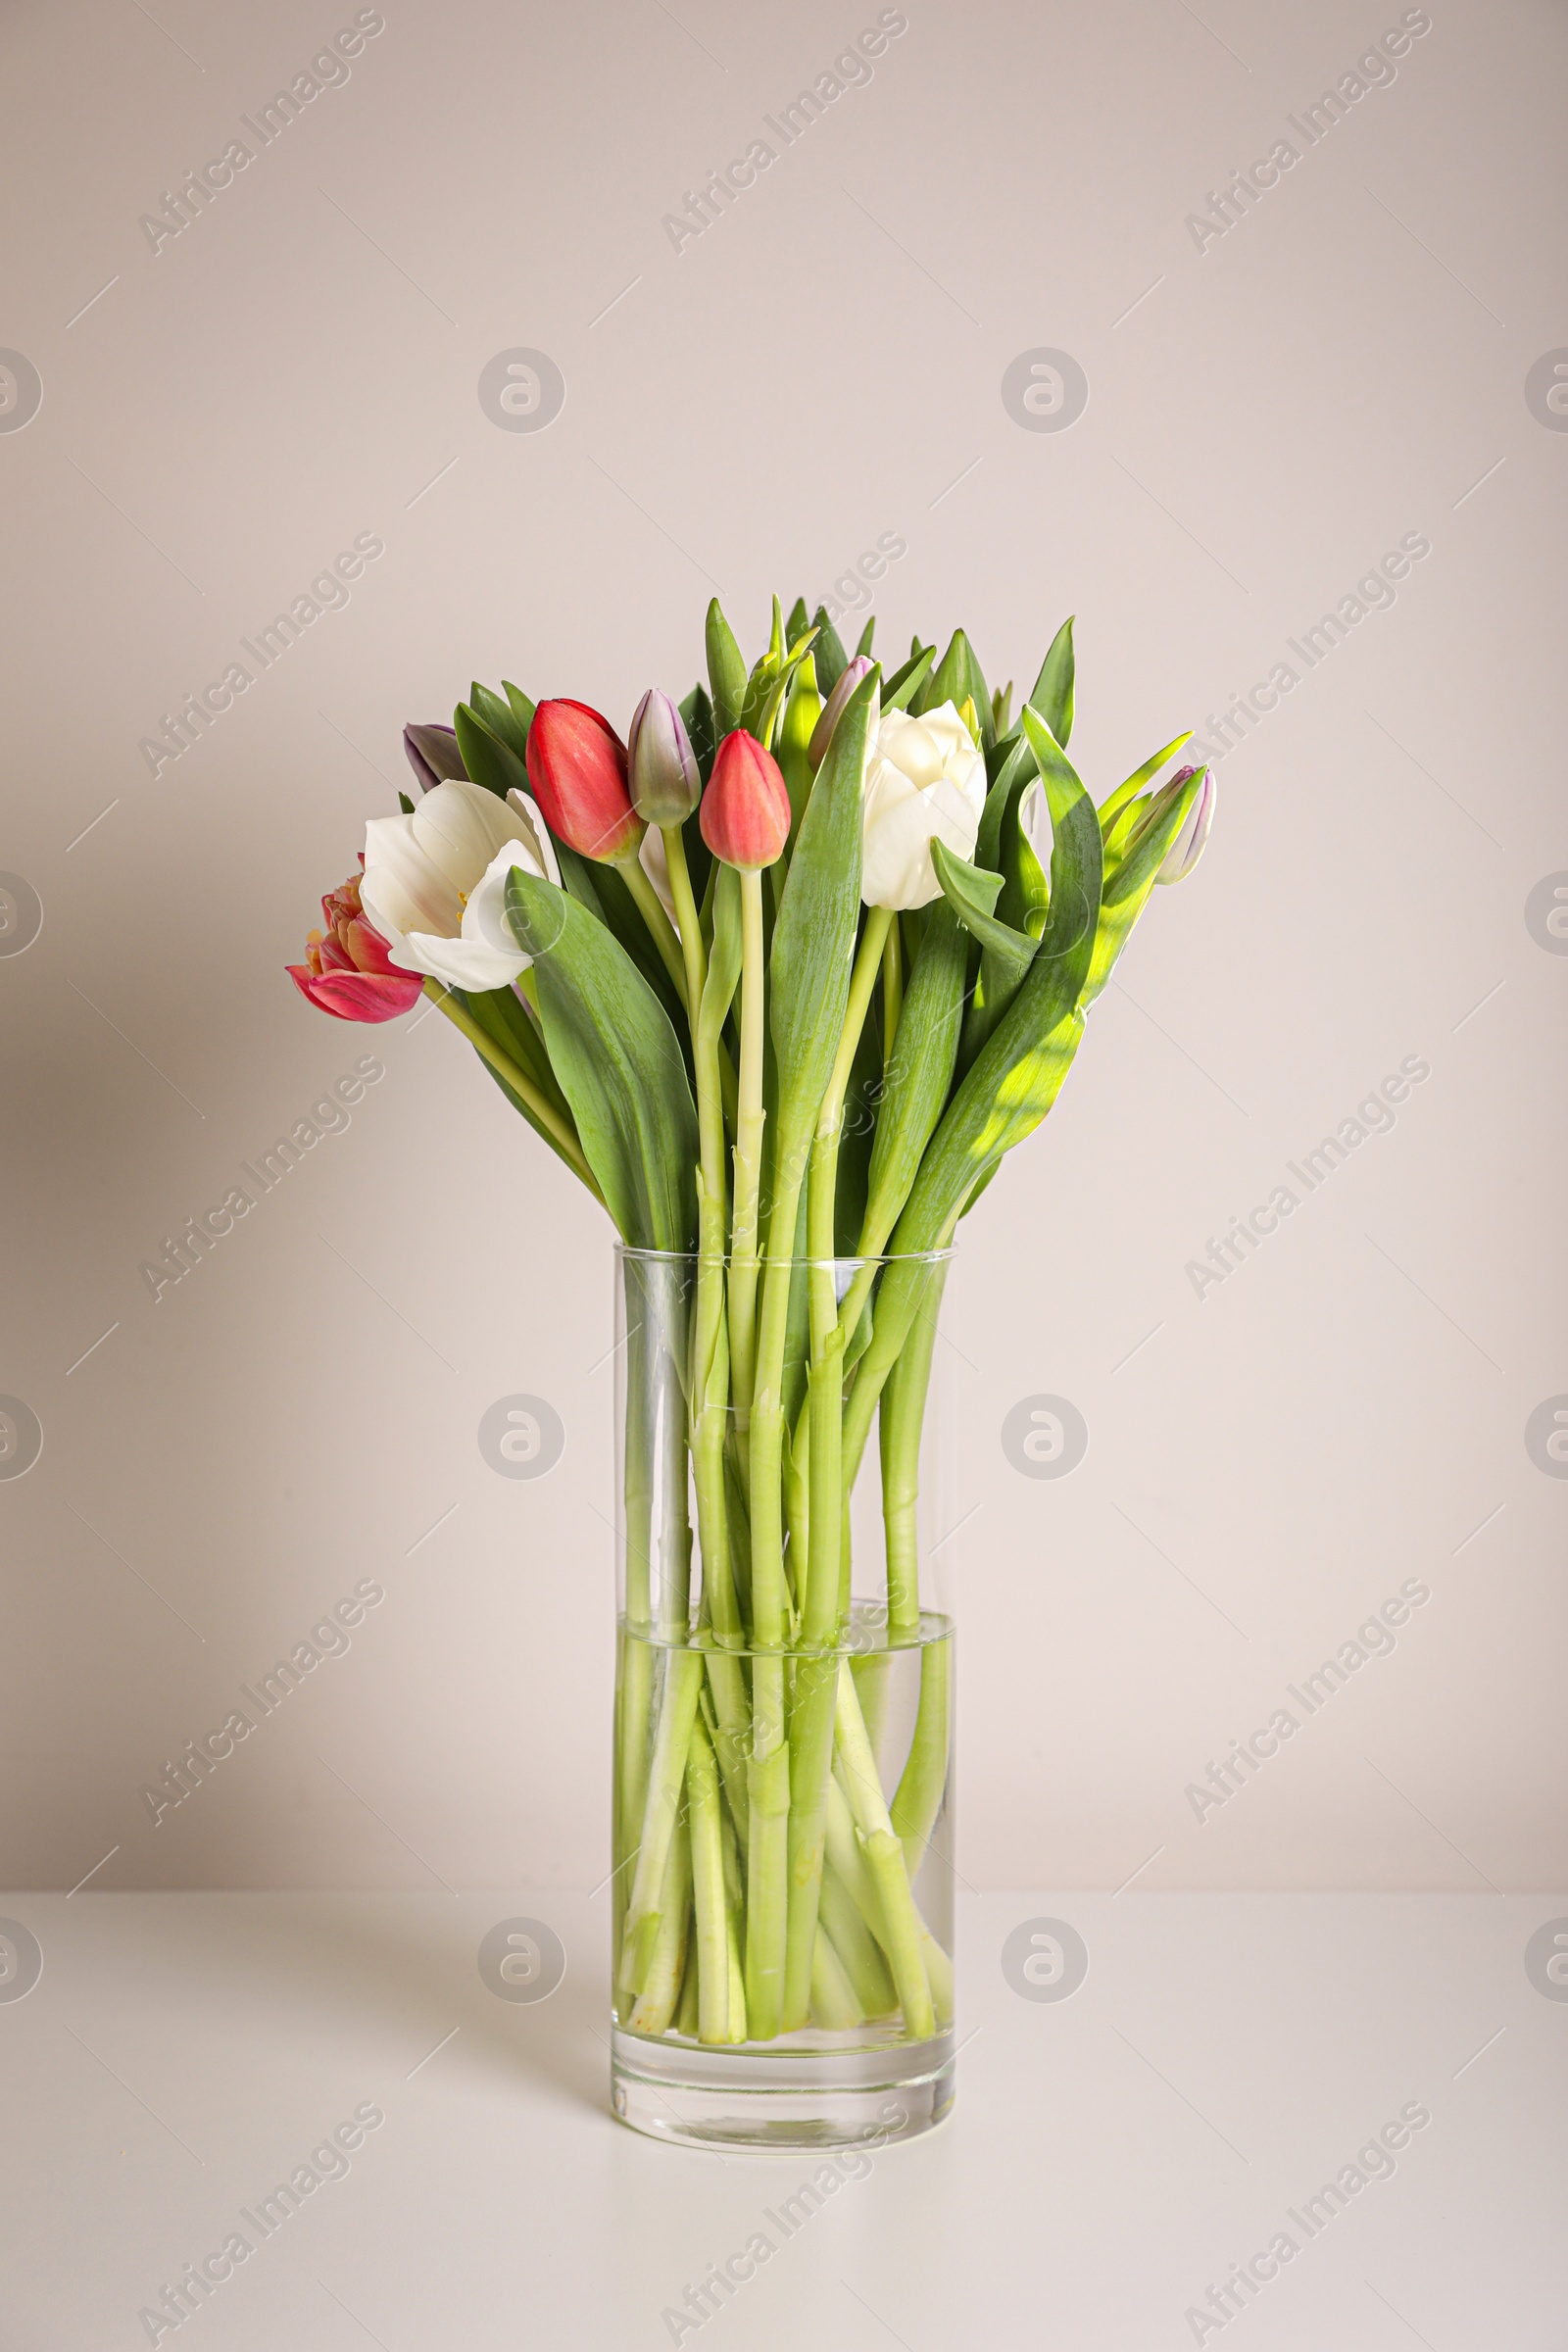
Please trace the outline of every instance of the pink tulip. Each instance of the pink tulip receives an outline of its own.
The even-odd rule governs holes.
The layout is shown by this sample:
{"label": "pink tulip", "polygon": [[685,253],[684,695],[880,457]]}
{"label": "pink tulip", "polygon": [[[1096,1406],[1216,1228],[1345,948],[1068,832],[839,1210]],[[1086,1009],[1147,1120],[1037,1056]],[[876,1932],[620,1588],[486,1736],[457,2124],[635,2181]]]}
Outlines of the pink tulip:
{"label": "pink tulip", "polygon": [[392,966],[384,939],[367,920],[361,907],[361,878],[357,874],[321,901],[326,932],[313,931],[307,940],[305,964],[285,967],[308,1002],[337,1018],[364,1022],[382,1022],[409,1010],[421,994],[422,978]]}
{"label": "pink tulip", "polygon": [[789,836],[792,811],[783,773],[767,750],[747,731],[736,729],[720,744],[701,806],[700,825],[705,843],[720,862],[746,871],[772,865],[781,855]]}

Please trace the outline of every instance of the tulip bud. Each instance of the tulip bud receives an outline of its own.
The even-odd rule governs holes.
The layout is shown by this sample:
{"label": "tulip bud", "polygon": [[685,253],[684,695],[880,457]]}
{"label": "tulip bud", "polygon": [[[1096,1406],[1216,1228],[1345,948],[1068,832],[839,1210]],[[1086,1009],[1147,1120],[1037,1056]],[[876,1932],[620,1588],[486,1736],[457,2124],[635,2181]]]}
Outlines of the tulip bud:
{"label": "tulip bud", "polygon": [[772,865],[781,855],[789,835],[791,816],[789,796],[781,770],[769,753],[751,734],[738,729],[725,737],[716,755],[711,775],[701,804],[701,829],[705,843],[720,862],[746,871]]}
{"label": "tulip bud", "polygon": [[858,654],[841,672],[818,717],[808,747],[808,758],[813,772],[819,767],[826,755],[833,732],[845,707],[857,687],[875,665],[869,657]]}
{"label": "tulip bud", "polygon": [[[1212,823],[1217,794],[1212,769],[1203,772],[1199,792],[1155,877],[1156,883],[1171,884],[1184,879],[1194,868],[1201,856]],[[1179,772],[1166,791],[1185,785],[1196,771],[1190,767]]]}
{"label": "tulip bud", "polygon": [[678,709],[666,694],[650,688],[637,708],[629,731],[627,754],[631,798],[638,814],[650,825],[664,827],[681,824],[697,806],[702,790],[699,766]]}
{"label": "tulip bud", "polygon": [[644,828],[627,796],[627,753],[607,720],[591,708],[566,698],[540,703],[527,737],[526,765],[532,789],[552,832],[580,855],[599,861],[619,864],[636,856]]}
{"label": "tulip bud", "polygon": [[464,778],[466,772],[454,730],[451,726],[416,722],[406,725],[404,732],[405,750],[421,794],[431,791],[439,782]]}

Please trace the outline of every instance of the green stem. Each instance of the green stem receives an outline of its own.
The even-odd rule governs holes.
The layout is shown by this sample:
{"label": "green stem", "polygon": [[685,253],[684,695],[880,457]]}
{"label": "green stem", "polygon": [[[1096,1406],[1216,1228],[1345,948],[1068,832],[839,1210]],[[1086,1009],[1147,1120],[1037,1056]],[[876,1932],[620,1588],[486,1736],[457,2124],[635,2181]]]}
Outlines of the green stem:
{"label": "green stem", "polygon": [[[829,1855],[824,1868],[819,1912],[819,1933],[829,1936],[866,2016],[879,2017],[888,2014],[896,2004],[895,1988],[880,1948],[863,1916]],[[835,1782],[830,1784],[831,1794],[837,1796],[852,1844],[855,1833],[842,1792]],[[870,1889],[869,1874],[865,1876],[865,1888]]]}
{"label": "green stem", "polygon": [[742,901],[741,1058],[736,1120],[734,1205],[730,1257],[730,1343],[733,1392],[739,1429],[744,1431],[754,1393],[756,1299],[758,1280],[759,1207],[764,1115],[762,1101],[765,1002],[765,974],[760,872],[740,872]]}
{"label": "green stem", "polygon": [[688,2039],[696,2039],[698,2030],[699,1972],[694,1939],[689,1936],[680,1998],[673,2031]]}
{"label": "green stem", "polygon": [[753,1659],[753,1750],[748,1767],[749,1827],[747,1930],[745,1964],[746,2006],[751,2036],[760,2040],[773,2039],[782,2029],[788,1913],[788,1837],[790,1798],[790,1750],[785,1730],[783,1656],[758,1654]]}
{"label": "green stem", "polygon": [[700,1710],[693,1720],[686,1771],[690,1823],[692,1885],[696,1923],[696,1954],[698,1970],[698,2038],[705,2043],[724,2043],[730,2038],[729,2002],[728,1915],[718,1774],[713,1750]]}
{"label": "green stem", "polygon": [[634,853],[617,863],[616,868],[641,912],[657,950],[683,1004],[689,1005],[687,970],[680,942],[660,898],[638,856]]}
{"label": "green stem", "polygon": [[832,1654],[798,1659],[789,1732],[791,1768],[788,1830],[789,1894],[783,2018],[784,2032],[806,2025],[810,2010],[825,1840],[825,1816],[836,1712],[837,1661]]}
{"label": "green stem", "polygon": [[890,1808],[891,1823],[902,1841],[908,1880],[912,1887],[917,1878],[946,1790],[949,1779],[952,1643],[939,1641],[927,1642],[921,1650],[920,1696],[908,1755]]}
{"label": "green stem", "polygon": [[652,2035],[664,2034],[674,2016],[686,1956],[690,1914],[691,1859],[689,1838],[684,1820],[674,1827],[661,1878],[656,1929],[642,1986],[629,2020],[630,2031]]}
{"label": "green stem", "polygon": [[626,1871],[635,1853],[646,1802],[653,1652],[646,1642],[634,1639],[623,1624],[619,1633],[619,1668],[616,1696],[616,1794],[612,1846],[615,1930],[613,1948],[619,1953],[630,1888]]}
{"label": "green stem", "polygon": [[526,1072],[495,1043],[443,983],[426,977],[422,991],[454,1024],[526,1106],[590,1192],[603,1204],[603,1196],[587,1162],[574,1125],[560,1112]]}
{"label": "green stem", "polygon": [[893,1640],[918,1632],[919,1619],[917,1517],[920,1444],[941,1294],[946,1274],[945,1262],[925,1269],[920,1306],[905,1346],[891,1369],[882,1394],[879,1426],[885,1533],[889,1636]]}
{"label": "green stem", "polygon": [[[701,1160],[698,1174],[699,1250],[692,1384],[694,1431],[692,1451],[703,1563],[703,1589],[716,1637],[729,1646],[737,1646],[742,1636],[730,1553],[723,1452],[729,1425],[729,1345],[724,1312],[724,1266],[726,1204],[724,1118],[718,1061],[719,1035],[729,1007],[721,976],[709,988],[705,976],[693,1037]],[[704,962],[692,918],[694,972]],[[683,861],[681,875],[688,906],[692,894]]]}
{"label": "green stem", "polygon": [[887,1951],[903,2013],[906,2035],[914,2040],[927,2039],[935,2031],[935,2013],[921,1946],[921,1930],[906,1876],[903,1846],[893,1828],[857,1700],[848,1660],[839,1661],[837,1720],[838,1746],[845,1768],[845,1788],[866,1864],[878,1896],[887,1933]]}
{"label": "green stem", "polygon": [[745,1753],[749,1744],[750,1705],[742,1661],[721,1649],[710,1648],[704,1652],[711,1703],[709,1729],[741,1854],[747,1851],[749,1825]]}
{"label": "green stem", "polygon": [[882,970],[884,1014],[883,1033],[883,1057],[885,1074],[892,1059],[895,1038],[903,1006],[903,967],[899,925],[890,926],[884,950]]}
{"label": "green stem", "polygon": [[706,976],[706,963],[700,922],[690,879],[681,826],[661,827],[675,911],[684,976],[683,993],[692,1036],[696,1036]]}
{"label": "green stem", "polygon": [[845,1968],[828,1936],[819,1931],[816,1936],[811,1962],[809,2014],[812,2020],[825,2031],[847,2031],[863,2024],[865,2013]]}
{"label": "green stem", "polygon": [[835,1210],[838,1156],[842,1137],[845,1097],[893,917],[890,909],[873,906],[868,910],[853,971],[844,1023],[827,1088],[818,1109],[808,1181],[808,1254],[810,1260],[811,1339],[813,1360],[820,1356],[838,1317],[831,1263],[835,1255]]}
{"label": "green stem", "polygon": [[620,1982],[622,1989],[635,1994],[645,1992],[662,1919],[662,1889],[674,1833],[703,1672],[703,1652],[695,1647],[666,1649],[664,1681],[621,1955]]}

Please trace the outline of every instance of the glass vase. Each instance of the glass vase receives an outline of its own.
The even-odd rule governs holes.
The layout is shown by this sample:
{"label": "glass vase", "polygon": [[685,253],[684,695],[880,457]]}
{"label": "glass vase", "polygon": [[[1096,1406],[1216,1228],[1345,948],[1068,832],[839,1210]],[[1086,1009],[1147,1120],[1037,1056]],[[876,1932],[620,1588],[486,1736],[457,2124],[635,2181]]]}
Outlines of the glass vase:
{"label": "glass vase", "polygon": [[[885,1260],[789,1261],[769,1267],[619,1248],[616,1252],[617,1653],[612,1856],[612,2105],[623,2122],[656,2137],[723,2146],[828,2147],[910,2137],[941,2122],[955,2097],[953,1824],[954,1629],[936,1591],[932,1553],[943,1526],[937,1317],[952,1252]],[[753,1377],[736,1380],[729,1335],[754,1330]]]}

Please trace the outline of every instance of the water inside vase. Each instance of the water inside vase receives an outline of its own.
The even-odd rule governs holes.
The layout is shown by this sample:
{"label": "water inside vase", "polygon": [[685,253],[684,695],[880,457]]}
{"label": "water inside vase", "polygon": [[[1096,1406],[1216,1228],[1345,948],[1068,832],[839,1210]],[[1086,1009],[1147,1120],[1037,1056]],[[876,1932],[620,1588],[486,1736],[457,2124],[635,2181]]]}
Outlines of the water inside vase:
{"label": "water inside vase", "polygon": [[953,2019],[954,1874],[951,1857],[954,1653],[952,1619],[930,1612],[908,1631],[890,1633],[882,1604],[855,1602],[843,1643],[833,1651],[723,1649],[701,1632],[684,1641],[652,1638],[620,1624],[615,1720],[613,1926],[614,2019],[620,2030],[672,2045],[765,2052],[886,2050],[942,2035]]}

